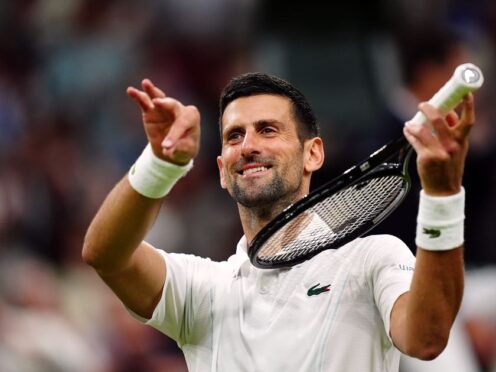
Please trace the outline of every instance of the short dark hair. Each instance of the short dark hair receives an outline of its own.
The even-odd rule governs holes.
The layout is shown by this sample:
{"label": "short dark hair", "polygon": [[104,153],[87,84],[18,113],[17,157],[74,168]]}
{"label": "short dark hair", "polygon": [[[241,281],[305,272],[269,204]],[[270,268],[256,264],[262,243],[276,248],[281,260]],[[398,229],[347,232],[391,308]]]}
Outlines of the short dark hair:
{"label": "short dark hair", "polygon": [[219,126],[222,139],[222,116],[228,104],[238,98],[252,96],[262,94],[270,94],[277,95],[289,98],[291,102],[293,114],[298,126],[298,135],[301,141],[318,136],[320,131],[314,112],[304,95],[290,83],[278,77],[262,73],[256,72],[243,74],[232,79],[223,90],[220,97],[219,106],[220,111],[219,120]]}

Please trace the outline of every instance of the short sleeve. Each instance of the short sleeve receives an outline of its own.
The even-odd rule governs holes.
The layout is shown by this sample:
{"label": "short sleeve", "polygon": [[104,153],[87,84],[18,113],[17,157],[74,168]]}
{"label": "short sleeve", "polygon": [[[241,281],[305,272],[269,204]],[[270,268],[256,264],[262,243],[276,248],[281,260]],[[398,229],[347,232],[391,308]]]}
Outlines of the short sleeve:
{"label": "short sleeve", "polygon": [[139,321],[155,328],[173,339],[181,346],[186,343],[195,343],[200,338],[207,337],[211,331],[212,323],[211,311],[213,291],[215,287],[212,272],[214,263],[209,260],[192,255],[169,253],[160,251],[166,262],[167,273],[161,298],[150,319],[146,319],[128,310],[133,317]]}
{"label": "short sleeve", "polygon": [[415,267],[415,258],[407,246],[399,239],[390,235],[376,235],[374,243],[366,259],[366,271],[369,275],[368,279],[373,291],[374,300],[378,308],[384,323],[386,333],[391,341],[390,334],[390,317],[393,306],[395,302],[401,294],[409,291]]}

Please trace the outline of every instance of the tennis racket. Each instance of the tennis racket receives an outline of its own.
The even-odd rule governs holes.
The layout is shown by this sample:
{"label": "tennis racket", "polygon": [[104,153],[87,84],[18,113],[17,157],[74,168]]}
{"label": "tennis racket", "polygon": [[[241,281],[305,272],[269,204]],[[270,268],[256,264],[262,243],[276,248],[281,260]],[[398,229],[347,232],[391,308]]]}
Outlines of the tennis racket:
{"label": "tennis racket", "polygon": [[[324,250],[338,248],[369,231],[380,223],[398,207],[404,199],[410,188],[411,182],[408,172],[408,164],[413,151],[405,136],[387,144],[373,153],[366,159],[350,168],[336,178],[315,190],[287,208],[270,222],[255,236],[248,249],[249,258],[253,265],[260,268],[270,268],[289,267],[309,259]],[[458,105],[467,93],[479,89],[483,83],[483,74],[477,66],[467,63],[457,67],[449,81],[432,97],[429,103],[439,110],[442,114],[446,114]],[[411,121],[422,124],[426,121],[425,115],[419,111]]]}

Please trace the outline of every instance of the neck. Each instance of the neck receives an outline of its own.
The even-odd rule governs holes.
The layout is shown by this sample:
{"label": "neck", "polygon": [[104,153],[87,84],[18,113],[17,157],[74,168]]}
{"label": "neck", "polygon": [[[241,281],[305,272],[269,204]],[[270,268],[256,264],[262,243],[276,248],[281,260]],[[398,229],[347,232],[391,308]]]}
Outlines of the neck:
{"label": "neck", "polygon": [[273,203],[255,207],[246,207],[238,203],[238,209],[244,234],[246,236],[248,244],[252,241],[256,234],[266,225],[271,221],[287,207],[303,197],[304,195],[297,194],[283,200],[279,200]]}

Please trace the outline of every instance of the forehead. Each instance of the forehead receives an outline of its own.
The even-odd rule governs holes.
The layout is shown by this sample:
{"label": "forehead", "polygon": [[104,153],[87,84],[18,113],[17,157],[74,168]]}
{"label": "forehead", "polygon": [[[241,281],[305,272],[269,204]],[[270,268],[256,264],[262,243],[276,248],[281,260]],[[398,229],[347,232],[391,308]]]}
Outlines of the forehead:
{"label": "forehead", "polygon": [[291,102],[289,98],[283,96],[268,94],[260,94],[251,96],[238,98],[229,103],[225,109],[222,118],[222,129],[232,125],[245,125],[256,122],[265,121],[277,121],[283,123],[292,122],[293,118],[291,110]]}

